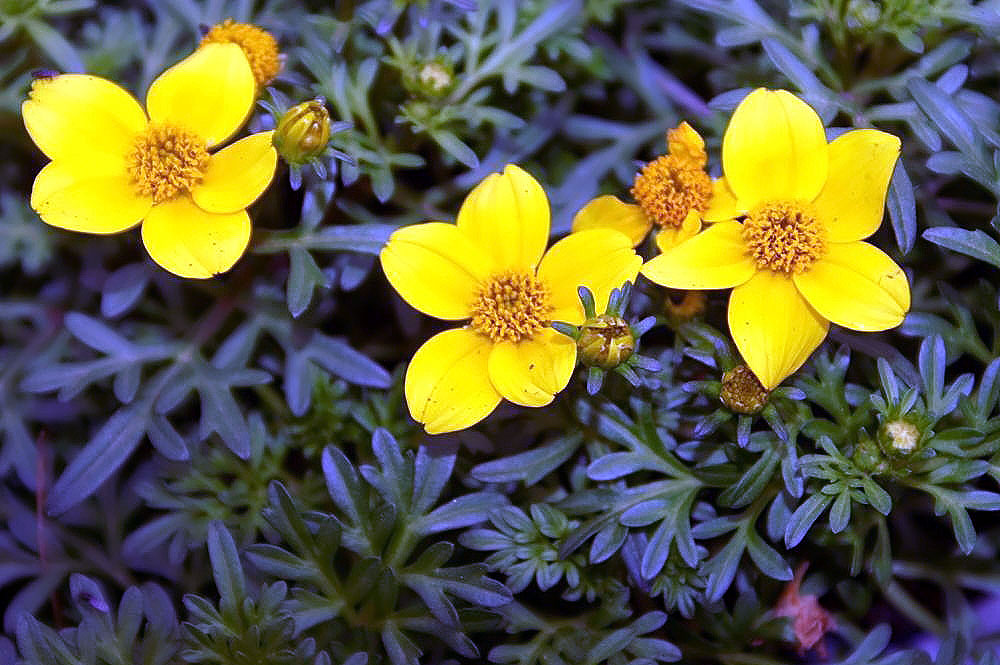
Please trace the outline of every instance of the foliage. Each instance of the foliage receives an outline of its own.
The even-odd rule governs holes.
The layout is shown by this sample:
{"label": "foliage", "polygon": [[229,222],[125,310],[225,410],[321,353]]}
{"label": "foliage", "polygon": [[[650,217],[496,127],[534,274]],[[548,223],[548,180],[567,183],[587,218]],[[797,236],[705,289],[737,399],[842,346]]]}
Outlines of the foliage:
{"label": "foliage", "polygon": [[[821,643],[840,665],[929,665],[933,659],[905,639],[917,630],[940,641],[934,665],[997,665],[982,600],[997,589],[1000,497],[1000,105],[995,90],[1000,51],[1000,4],[995,0],[528,0],[366,0],[350,3],[230,0],[99,3],[73,0],[0,0],[0,555],[0,665],[328,664],[509,663],[701,663],[777,665],[803,661],[794,625],[773,612],[794,571],[809,563],[802,587],[835,617],[836,629]],[[793,89],[835,129],[875,126],[900,136],[903,150],[890,187],[886,228],[873,240],[908,271],[914,310],[899,329],[872,336],[836,330],[802,370],[771,393],[758,413],[734,413],[720,399],[722,375],[741,363],[725,332],[725,297],[708,293],[704,310],[678,317],[677,298],[641,280],[613,303],[648,357],[608,373],[579,369],[566,391],[545,409],[503,407],[476,429],[447,437],[425,437],[402,406],[404,363],[435,328],[395,298],[375,260],[390,233],[404,224],[453,218],[466,192],[488,174],[516,161],[546,185],[556,234],[566,233],[577,210],[598,193],[626,198],[638,163],[664,153],[664,132],[687,119],[717,157],[727,113],[757,86]],[[32,180],[44,161],[23,129],[19,109],[34,76],[49,70],[94,72],[141,94],[157,74],[195,48],[200,28],[230,16],[274,32],[284,53],[284,69],[250,122],[264,130],[288,107],[322,96],[334,119],[330,149],[306,169],[283,169],[253,212],[252,248],[232,272],[210,281],[179,281],[145,259],[135,238],[79,236],[43,225],[28,205]]]}

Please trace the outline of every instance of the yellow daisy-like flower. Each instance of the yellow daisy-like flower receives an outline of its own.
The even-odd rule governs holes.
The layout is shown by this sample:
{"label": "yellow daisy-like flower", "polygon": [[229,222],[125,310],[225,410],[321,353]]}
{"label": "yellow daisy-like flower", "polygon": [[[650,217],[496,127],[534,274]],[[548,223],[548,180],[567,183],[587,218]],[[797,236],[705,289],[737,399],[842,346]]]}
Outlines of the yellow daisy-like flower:
{"label": "yellow daisy-like flower", "polygon": [[873,129],[850,130],[828,144],[820,118],[811,107],[787,91],[758,89],[747,96],[734,112],[724,136],[722,154],[724,177],[716,188],[716,199],[704,219],[717,222],[686,242],[668,250],[645,264],[641,272],[657,284],[680,289],[732,289],[728,312],[731,334],[746,362],[768,390],[800,367],[825,337],[830,322],[859,331],[881,331],[900,325],[910,305],[909,285],[903,271],[885,253],[862,240],[873,234],[882,222],[888,185],[900,150],[898,138]]}
{"label": "yellow daisy-like flower", "polygon": [[247,249],[252,225],[245,209],[261,195],[271,182],[277,162],[271,131],[250,135],[213,154],[208,151],[236,133],[251,111],[256,96],[253,75],[241,49],[233,44],[214,44],[202,48],[159,76],[146,93],[148,114],[126,90],[104,79],[89,75],[71,74],[36,80],[21,110],[25,127],[35,143],[51,161],[36,176],[31,195],[31,206],[48,225],[97,235],[123,232],[142,222],[141,237],[150,256],[165,269],[181,277],[206,278],[228,270]]}
{"label": "yellow daisy-like flower", "polygon": [[582,208],[573,219],[573,231],[597,228],[613,228],[629,236],[635,246],[639,245],[653,228],[658,228],[656,243],[662,252],[697,234],[701,230],[702,215],[713,206],[713,181],[705,170],[707,159],[704,140],[687,122],[682,122],[679,126],[669,131],[667,137],[668,153],[648,163],[635,178],[631,192],[637,203],[628,205],[613,195],[600,196]]}
{"label": "yellow daisy-like flower", "polygon": [[571,234],[545,251],[550,230],[550,209],[544,190],[528,173],[511,164],[502,173],[489,175],[466,197],[455,224],[432,222],[402,228],[393,233],[379,257],[388,281],[413,308],[439,319],[469,322],[465,326],[436,334],[416,352],[408,368],[404,388],[410,413],[431,435],[470,427],[490,414],[503,398],[523,406],[545,406],[566,386],[576,365],[577,349],[575,341],[549,327],[551,320],[581,325],[586,317],[578,296],[578,286],[586,286],[594,295],[598,311],[604,311],[611,291],[637,276],[641,263],[628,238],[615,230],[601,229]]}
{"label": "yellow daisy-like flower", "polygon": [[276,78],[281,69],[282,65],[278,43],[270,33],[255,25],[235,22],[231,17],[212,27],[201,40],[200,47],[208,44],[233,43],[242,49],[250,65],[257,86],[263,88]]}

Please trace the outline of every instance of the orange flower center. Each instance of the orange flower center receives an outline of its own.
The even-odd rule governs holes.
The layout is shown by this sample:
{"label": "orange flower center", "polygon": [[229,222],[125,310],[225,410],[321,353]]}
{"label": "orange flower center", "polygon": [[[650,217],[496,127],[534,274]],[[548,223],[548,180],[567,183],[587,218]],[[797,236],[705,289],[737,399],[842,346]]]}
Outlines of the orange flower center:
{"label": "orange flower center", "polygon": [[471,326],[476,331],[487,336],[494,342],[508,341],[516,343],[531,337],[548,325],[548,317],[552,310],[549,289],[532,274],[515,272],[507,272],[493,277],[484,285],[473,304]]}
{"label": "orange flower center", "polygon": [[201,45],[209,43],[235,43],[244,51],[249,63],[258,87],[266,87],[277,75],[281,68],[280,53],[276,39],[268,32],[252,24],[238,23],[230,18],[215,26],[202,38]]}
{"label": "orange flower center", "polygon": [[204,139],[190,131],[170,125],[150,124],[145,131],[136,138],[132,152],[126,158],[128,173],[140,195],[152,197],[154,203],[161,203],[187,191],[202,180],[209,161]]}
{"label": "orange flower center", "polygon": [[789,201],[773,201],[760,204],[747,215],[742,228],[742,237],[758,267],[788,274],[805,272],[825,251],[824,230],[811,207],[801,202]]}
{"label": "orange flower center", "polygon": [[666,228],[679,228],[691,209],[702,213],[707,208],[712,194],[712,180],[703,169],[692,166],[691,160],[677,155],[671,155],[661,156],[647,164],[634,180],[631,193],[648,218],[659,226]]}

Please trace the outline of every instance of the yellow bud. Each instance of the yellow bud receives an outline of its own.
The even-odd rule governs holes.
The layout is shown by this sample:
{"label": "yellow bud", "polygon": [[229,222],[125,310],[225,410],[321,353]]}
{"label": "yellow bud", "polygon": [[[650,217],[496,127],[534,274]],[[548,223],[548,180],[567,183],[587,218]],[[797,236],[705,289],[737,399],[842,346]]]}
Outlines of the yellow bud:
{"label": "yellow bud", "polygon": [[586,321],[581,328],[577,344],[581,359],[587,366],[594,366],[607,370],[614,369],[629,359],[635,349],[635,340],[630,327],[626,321],[619,317],[607,315],[602,315]]}
{"label": "yellow bud", "polygon": [[754,414],[760,411],[766,403],[769,393],[749,367],[745,365],[739,365],[723,373],[720,399],[728,408],[737,413],[744,414]]}
{"label": "yellow bud", "polygon": [[321,101],[312,100],[297,105],[288,110],[280,119],[273,137],[273,144],[283,158],[288,162],[294,164],[302,164],[318,156],[326,148],[330,134],[330,119],[328,111]]}
{"label": "yellow bud", "polygon": [[703,169],[707,163],[707,155],[704,140],[687,122],[682,122],[677,127],[668,131],[667,140],[669,154],[675,157],[691,168],[698,169]]}

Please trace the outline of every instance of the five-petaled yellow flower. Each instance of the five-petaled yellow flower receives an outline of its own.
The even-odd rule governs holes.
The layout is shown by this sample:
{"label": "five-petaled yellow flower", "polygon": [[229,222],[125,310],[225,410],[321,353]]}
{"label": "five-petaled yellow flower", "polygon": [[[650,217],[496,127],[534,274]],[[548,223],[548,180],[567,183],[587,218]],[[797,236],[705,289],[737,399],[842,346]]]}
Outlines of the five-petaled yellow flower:
{"label": "five-petaled yellow flower", "polygon": [[789,92],[758,89],[747,96],[734,112],[724,136],[722,151],[724,180],[704,221],[717,221],[696,236],[650,260],[641,272],[655,283],[681,289],[717,289],[734,287],[727,310],[731,335],[747,363],[768,390],[799,368],[825,337],[830,322],[859,331],[882,331],[901,323],[910,305],[909,285],[903,272],[885,253],[862,240],[873,234],[882,222],[888,185],[900,150],[898,138],[873,129],[850,130],[827,144],[822,122],[813,109]]}
{"label": "five-petaled yellow flower", "polygon": [[183,277],[206,278],[229,269],[246,249],[252,229],[245,209],[261,195],[273,178],[277,157],[271,142],[273,132],[254,133],[217,152],[208,153],[242,127],[256,98],[256,84],[249,64],[239,45],[209,43],[159,76],[147,90],[147,113],[128,92],[107,80],[90,75],[70,74],[37,80],[21,109],[27,132],[50,161],[36,176],[30,203],[45,222],[56,227],[95,234],[120,233],[142,222],[141,237],[150,256],[166,270]]}
{"label": "five-petaled yellow flower", "polygon": [[573,231],[597,228],[615,228],[630,237],[634,246],[639,245],[653,228],[659,229],[654,238],[660,250],[664,252],[698,233],[702,226],[702,215],[711,211],[715,200],[713,188],[723,186],[720,181],[713,182],[706,170],[707,156],[703,139],[688,123],[683,122],[667,134],[668,153],[651,161],[636,175],[631,192],[637,203],[629,205],[612,195],[601,196],[591,201],[578,212],[573,221]]}
{"label": "five-petaled yellow flower", "polygon": [[573,233],[546,250],[550,229],[550,211],[545,192],[529,174],[511,164],[502,173],[489,175],[468,195],[458,214],[457,224],[433,222],[405,227],[394,232],[380,255],[381,263],[389,282],[412,307],[441,320],[468,321],[466,325],[437,334],[416,351],[406,373],[404,389],[410,413],[432,434],[458,430],[473,425],[491,413],[503,398],[523,406],[545,406],[566,386],[576,365],[576,342],[548,326],[552,320],[582,325],[585,313],[578,297],[578,286],[586,286],[594,294],[598,311],[604,311],[611,291],[636,277],[641,263],[626,236],[608,228]]}

